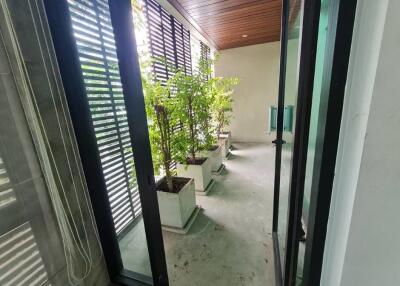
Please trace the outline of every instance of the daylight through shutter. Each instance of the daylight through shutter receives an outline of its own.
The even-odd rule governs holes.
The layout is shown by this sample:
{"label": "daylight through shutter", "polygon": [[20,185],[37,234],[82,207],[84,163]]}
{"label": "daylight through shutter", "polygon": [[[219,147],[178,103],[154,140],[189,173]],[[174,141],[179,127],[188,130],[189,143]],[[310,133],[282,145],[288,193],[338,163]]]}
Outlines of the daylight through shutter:
{"label": "daylight through shutter", "polygon": [[[211,51],[210,47],[209,47],[201,41],[200,42],[200,59],[204,62],[209,62],[211,59]],[[206,80],[208,79],[208,76],[205,77],[207,77]]]}
{"label": "daylight through shutter", "polygon": [[178,68],[185,72],[186,75],[192,75],[191,49],[190,40],[190,32],[175,18],[171,15],[159,4],[153,0],[144,0],[145,6],[146,22],[147,20],[149,43],[149,50],[154,61],[153,65],[153,69],[156,79],[162,82],[164,82],[170,78],[173,74],[175,69]]}
{"label": "daylight through shutter", "polygon": [[105,180],[115,228],[118,234],[131,223],[141,212],[141,206],[134,174],[133,155],[120,77],[113,32],[107,0],[69,0],[69,9],[78,52],[89,105]]}
{"label": "daylight through shutter", "polygon": [[[190,31],[183,26],[176,18],[171,15],[159,4],[153,0],[144,0],[144,9],[146,17],[148,36],[149,49],[153,62],[153,70],[155,79],[163,83],[173,76],[176,69],[180,69],[187,75],[192,75],[192,63],[190,37]],[[177,131],[183,128],[181,123],[172,127],[173,132]],[[171,166],[175,168],[176,162],[172,162]]]}

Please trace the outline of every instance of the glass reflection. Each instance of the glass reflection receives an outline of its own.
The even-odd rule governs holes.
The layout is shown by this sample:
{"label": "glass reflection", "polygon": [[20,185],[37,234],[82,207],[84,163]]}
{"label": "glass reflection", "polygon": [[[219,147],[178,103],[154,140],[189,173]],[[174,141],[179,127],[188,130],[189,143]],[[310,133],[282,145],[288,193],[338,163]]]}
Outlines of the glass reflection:
{"label": "glass reflection", "polygon": [[7,171],[4,165],[4,163],[1,157],[0,158],[0,210],[5,208],[10,205],[16,202],[16,199],[15,194],[11,186]]}
{"label": "glass reflection", "polygon": [[[302,1],[296,0],[291,0],[289,3],[289,23],[288,40],[286,65],[285,86],[284,103],[285,107],[292,106],[294,115],[296,113],[295,106],[296,108],[298,85],[298,73],[300,46],[300,40],[299,40],[302,11]],[[292,146],[294,135],[291,131],[283,131],[283,140],[287,143],[282,146],[281,181],[279,199],[278,230],[278,237],[282,271],[284,271],[285,259],[286,239],[288,212],[289,191],[290,183],[290,173],[293,153]],[[292,118],[292,126],[295,126],[295,115]]]}
{"label": "glass reflection", "polygon": [[[129,189],[132,202],[134,216],[132,221],[124,229],[119,231],[118,236],[122,260],[125,269],[131,271],[150,277],[152,277],[146,234],[145,232],[143,219],[141,214],[142,210],[139,195],[133,159],[129,167],[130,183]],[[140,0],[131,1],[133,13],[134,26],[135,30],[136,47],[138,52],[140,61],[148,61],[148,33],[146,23],[146,19],[144,16],[144,2]],[[142,69],[147,69],[151,70],[151,66],[140,65]]]}
{"label": "glass reflection", "polygon": [[27,222],[0,236],[0,285],[6,286],[23,285],[30,285],[35,286],[44,285],[48,280],[48,276],[34,235],[30,224]]}
{"label": "glass reflection", "polygon": [[[326,42],[328,19],[328,6],[330,2],[329,0],[323,0],[321,6],[318,36],[316,62],[314,80],[312,104],[310,123],[309,138],[307,154],[307,160],[305,181],[304,188],[303,209],[302,216],[303,226],[305,230],[307,229],[310,200],[314,162],[315,150],[317,137],[318,119],[321,95],[321,90],[323,74],[324,61]],[[298,262],[296,280],[296,285],[302,285],[303,272],[305,249],[305,243],[301,241],[299,245]]]}

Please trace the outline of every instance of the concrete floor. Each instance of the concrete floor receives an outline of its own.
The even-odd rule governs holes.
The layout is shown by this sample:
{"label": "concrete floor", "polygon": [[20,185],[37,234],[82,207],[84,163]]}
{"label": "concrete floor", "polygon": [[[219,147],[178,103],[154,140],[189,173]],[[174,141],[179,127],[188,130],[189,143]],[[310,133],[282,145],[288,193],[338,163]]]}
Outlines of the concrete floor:
{"label": "concrete floor", "polygon": [[299,243],[298,260],[297,267],[296,280],[296,284],[297,286],[301,286],[303,281],[303,271],[304,267],[305,251],[305,242],[301,242]]}
{"label": "concrete floor", "polygon": [[[226,169],[222,175],[215,177],[216,182],[213,189],[208,196],[197,196],[197,204],[201,206],[202,210],[188,234],[182,235],[167,232],[163,232],[170,284],[174,286],[275,286],[272,239],[271,237],[275,150],[272,146],[263,144],[237,143],[230,159],[224,162]],[[147,255],[147,250],[144,238],[143,224],[139,222],[120,242],[123,259],[126,268],[149,275],[150,271]]]}
{"label": "concrete floor", "polygon": [[[292,156],[293,155],[292,144],[289,143],[284,145],[283,144],[282,153],[280,187],[279,205],[278,226],[278,236],[280,253],[280,257],[282,265],[282,270],[284,267],[284,260],[286,245],[286,234],[287,228],[288,202],[289,196],[290,176]],[[305,243],[300,241],[299,245],[298,258],[296,278],[296,285],[302,285],[303,271],[304,260],[305,250]]]}
{"label": "concrete floor", "polygon": [[288,143],[282,146],[282,156],[281,165],[280,182],[278,216],[278,229],[277,233],[278,237],[280,253],[280,258],[282,265],[282,270],[284,267],[283,263],[285,259],[286,241],[287,237],[286,237],[288,218],[288,205],[289,195],[290,179],[290,175],[292,156],[292,144]]}

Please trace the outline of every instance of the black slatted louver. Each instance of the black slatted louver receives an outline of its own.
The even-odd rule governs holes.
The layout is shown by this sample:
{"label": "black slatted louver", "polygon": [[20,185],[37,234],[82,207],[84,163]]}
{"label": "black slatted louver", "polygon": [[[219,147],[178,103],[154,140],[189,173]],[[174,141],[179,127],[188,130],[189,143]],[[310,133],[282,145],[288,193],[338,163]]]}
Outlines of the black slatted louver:
{"label": "black slatted louver", "polygon": [[210,60],[210,57],[211,51],[210,47],[209,47],[201,41],[200,42],[200,56],[202,60],[206,61]]}
{"label": "black slatted louver", "polygon": [[[190,31],[183,26],[176,18],[171,15],[159,4],[153,0],[144,0],[144,9],[146,17],[148,36],[149,50],[153,60],[153,70],[156,80],[165,83],[170,77],[174,75],[174,71],[178,69],[182,70],[187,75],[192,75],[192,63],[190,37]],[[172,127],[174,132],[183,128],[181,123]],[[174,161],[170,166],[175,167],[176,163]]]}
{"label": "black slatted louver", "polygon": [[188,76],[192,74],[191,50],[190,39],[190,32],[175,18],[171,15],[159,4],[153,0],[144,0],[145,6],[145,11],[148,30],[149,48],[151,55],[154,61],[153,65],[153,69],[156,79],[162,82],[166,81],[173,75],[174,69],[179,68],[185,72]]}
{"label": "black slatted louver", "polygon": [[[200,42],[200,59],[204,62],[208,62],[211,58],[211,51],[210,47],[209,47],[201,41]],[[208,75],[206,79],[207,81],[208,79]]]}
{"label": "black slatted louver", "polygon": [[105,180],[115,228],[118,234],[130,224],[142,212],[134,174],[133,155],[119,71],[113,30],[110,18],[108,0],[68,0],[69,8],[84,81],[97,141],[103,173]]}
{"label": "black slatted louver", "polygon": [[186,75],[192,75],[191,49],[190,40],[190,33],[180,22],[173,18],[174,27],[175,43],[175,56],[176,66],[180,69],[185,72]]}

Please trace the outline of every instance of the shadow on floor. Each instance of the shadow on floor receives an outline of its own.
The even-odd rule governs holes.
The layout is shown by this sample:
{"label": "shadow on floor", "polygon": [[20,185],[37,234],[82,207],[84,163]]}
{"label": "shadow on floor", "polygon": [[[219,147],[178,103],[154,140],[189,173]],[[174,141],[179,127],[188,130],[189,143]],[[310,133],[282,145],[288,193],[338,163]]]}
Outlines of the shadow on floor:
{"label": "shadow on floor", "polygon": [[[260,144],[236,143],[230,159],[224,161],[226,168],[221,175],[215,176],[216,183],[208,196],[196,196],[197,205],[201,206],[202,210],[188,234],[182,235],[163,231],[169,277],[171,286],[268,286],[275,285],[273,262],[273,248],[271,234],[275,148],[271,145]],[[137,268],[144,272],[149,271],[143,268],[147,259],[146,250],[144,231],[132,234],[128,245],[121,246],[121,252],[131,251],[131,255],[123,254],[123,259],[127,268]],[[141,262],[134,265],[129,265],[129,261],[124,258],[129,256]]]}

